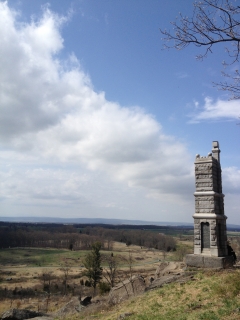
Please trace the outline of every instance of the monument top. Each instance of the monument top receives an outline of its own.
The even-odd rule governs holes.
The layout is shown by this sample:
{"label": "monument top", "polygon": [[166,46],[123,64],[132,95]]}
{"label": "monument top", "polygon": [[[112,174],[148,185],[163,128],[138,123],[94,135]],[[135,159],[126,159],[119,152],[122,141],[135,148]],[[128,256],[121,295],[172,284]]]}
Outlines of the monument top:
{"label": "monument top", "polygon": [[220,165],[220,152],[221,152],[219,148],[219,142],[217,141],[213,141],[212,144],[212,152],[209,152],[207,156],[200,156],[200,154],[197,154],[196,157],[196,162],[194,163],[201,162],[209,162],[213,161],[213,159],[217,160],[219,163]]}
{"label": "monument top", "polygon": [[212,143],[212,147],[215,148],[219,148],[219,144],[218,141],[213,141]]}
{"label": "monument top", "polygon": [[212,157],[215,158],[220,164],[220,152],[221,152],[219,148],[219,144],[218,141],[213,141],[212,144]]}

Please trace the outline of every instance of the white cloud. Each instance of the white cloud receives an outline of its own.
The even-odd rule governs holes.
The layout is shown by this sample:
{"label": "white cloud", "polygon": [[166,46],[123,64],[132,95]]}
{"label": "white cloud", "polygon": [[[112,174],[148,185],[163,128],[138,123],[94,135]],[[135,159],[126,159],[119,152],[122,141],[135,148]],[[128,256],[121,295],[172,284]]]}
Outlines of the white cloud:
{"label": "white cloud", "polygon": [[[19,21],[20,15],[11,10],[6,2],[0,2],[0,35],[1,39],[0,54],[0,141],[1,145],[0,162],[1,215],[18,215],[85,216],[97,216],[123,218],[168,221],[191,221],[194,201],[194,188],[193,165],[185,145],[179,142],[175,137],[167,136],[162,127],[153,116],[136,106],[127,108],[115,102],[107,101],[104,92],[95,92],[90,79],[82,70],[77,58],[72,53],[67,61],[60,58],[64,43],[59,28],[67,19],[54,14],[46,7],[42,17],[38,20],[23,24]],[[194,121],[199,121],[224,117],[230,114],[232,118],[237,117],[237,101],[224,102],[220,100],[214,103],[208,99],[202,111],[193,117]],[[225,188],[226,192],[236,192],[240,185],[239,170],[235,168],[228,168],[223,171]]]}
{"label": "white cloud", "polygon": [[[187,213],[188,198],[192,202],[193,184],[193,165],[185,146],[174,137],[165,135],[161,126],[154,117],[138,107],[127,108],[115,102],[107,101],[103,92],[95,92],[89,78],[82,70],[77,58],[72,54],[67,61],[61,61],[60,56],[64,43],[59,29],[65,19],[54,14],[47,8],[39,20],[23,24],[18,21],[19,16],[9,8],[7,2],[0,2],[0,36],[2,42],[0,48],[0,109],[1,115],[0,122],[1,162],[5,164],[1,173],[1,185],[2,203],[11,205],[54,206],[86,206],[85,216],[91,213],[91,206],[112,209],[126,210],[128,219],[131,213],[139,218],[152,219],[149,210],[156,213],[160,211],[154,199],[160,199],[161,211],[168,210]],[[165,220],[171,218],[167,212]],[[99,209],[100,214],[106,214]],[[50,209],[49,214],[54,215]]]}
{"label": "white cloud", "polygon": [[[196,123],[204,121],[209,121],[230,120],[235,120],[239,118],[240,116],[240,105],[239,100],[221,100],[219,99],[215,101],[208,97],[206,98],[205,99],[205,103],[203,107],[199,107],[199,103],[197,103],[197,108],[198,106],[197,112],[189,116],[191,117],[190,123]],[[195,101],[195,105],[196,107],[196,103]]]}
{"label": "white cloud", "polygon": [[240,187],[240,170],[236,167],[229,167],[223,169],[223,180],[224,192],[229,194],[233,193],[234,194],[239,193]]}
{"label": "white cloud", "polygon": [[189,74],[188,74],[185,72],[180,72],[176,73],[177,78],[182,79],[189,78]]}

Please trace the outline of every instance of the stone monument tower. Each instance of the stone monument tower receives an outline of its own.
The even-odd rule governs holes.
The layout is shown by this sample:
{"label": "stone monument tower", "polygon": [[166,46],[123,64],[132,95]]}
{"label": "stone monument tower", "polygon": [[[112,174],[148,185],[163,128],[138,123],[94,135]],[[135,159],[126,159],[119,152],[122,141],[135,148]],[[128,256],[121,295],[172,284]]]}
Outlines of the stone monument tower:
{"label": "stone monument tower", "polygon": [[216,268],[225,268],[233,264],[232,256],[228,256],[226,228],[226,220],[227,218],[224,213],[224,196],[222,193],[222,185],[220,159],[220,153],[219,144],[217,141],[213,141],[212,146],[212,153],[209,153],[207,157],[200,157],[200,155],[196,155],[195,164],[195,178],[196,192],[194,193],[195,199],[195,214],[193,215],[194,221],[194,254],[188,255],[186,257],[186,264],[189,266]]}

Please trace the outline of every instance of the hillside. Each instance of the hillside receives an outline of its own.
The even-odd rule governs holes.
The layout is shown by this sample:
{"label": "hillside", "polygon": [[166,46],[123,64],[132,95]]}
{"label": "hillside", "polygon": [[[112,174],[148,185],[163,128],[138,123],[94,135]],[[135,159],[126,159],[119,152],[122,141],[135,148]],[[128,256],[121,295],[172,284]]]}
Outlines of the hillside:
{"label": "hillside", "polygon": [[196,273],[193,280],[185,283],[173,283],[157,289],[147,292],[142,295],[134,297],[129,300],[117,305],[110,307],[106,305],[97,306],[97,310],[94,311],[91,307],[87,307],[83,313],[71,318],[67,317],[66,319],[96,319],[117,320],[122,315],[132,314],[126,317],[129,320],[183,320],[217,320],[221,319],[228,320],[235,320],[240,319],[240,274],[239,270],[223,270],[221,271],[204,271]]}
{"label": "hillside", "polygon": [[[7,224],[3,223],[0,228],[2,232],[8,231],[7,235],[2,237],[2,243],[10,238],[11,233],[22,236],[18,238],[17,245],[21,245],[21,241],[27,242],[21,247],[12,247],[8,245],[0,249],[0,314],[11,308],[45,312],[52,315],[52,319],[74,320],[81,319],[106,319],[110,320],[125,319],[149,320],[158,319],[167,320],[222,319],[231,320],[240,319],[240,271],[238,266],[230,270],[213,271],[185,270],[184,265],[182,271],[187,278],[180,278],[176,281],[163,287],[150,290],[140,295],[136,295],[122,302],[114,305],[108,304],[108,293],[101,296],[99,287],[89,306],[82,307],[79,300],[85,296],[93,296],[93,289],[86,284],[87,279],[84,273],[83,261],[90,247],[84,245],[84,238],[102,240],[103,244],[101,252],[104,259],[102,265],[105,275],[108,267],[106,259],[110,254],[119,258],[118,263],[118,274],[115,284],[121,284],[129,278],[131,274],[143,276],[147,289],[155,283],[149,280],[156,275],[155,271],[162,264],[177,264],[184,258],[185,254],[192,251],[192,237],[189,233],[189,229],[184,230],[183,234],[179,233],[180,229],[171,228],[166,230],[159,228],[139,229],[117,228],[107,225],[105,229],[99,226],[63,226],[43,224]],[[179,235],[174,237],[175,247],[170,250],[158,249],[148,238],[154,240],[157,236],[161,243],[172,237],[162,233],[163,232]],[[231,233],[231,243],[239,257],[239,233]],[[141,243],[133,245],[126,245],[127,240],[135,242],[136,236],[140,236]],[[48,233],[59,238],[56,246],[52,246],[54,238],[48,239]],[[122,242],[113,240],[114,233],[121,235]],[[82,245],[78,247],[73,238],[78,236]],[[64,280],[65,270],[69,270],[68,279]],[[164,275],[170,276],[168,272],[158,276],[162,280]],[[35,247],[31,247],[36,241],[41,243]],[[73,250],[69,248],[69,243],[74,243]],[[142,246],[143,234],[146,247]],[[32,243],[28,244],[28,238],[32,239]],[[174,274],[179,275],[179,269]],[[106,282],[105,276],[101,282]]]}

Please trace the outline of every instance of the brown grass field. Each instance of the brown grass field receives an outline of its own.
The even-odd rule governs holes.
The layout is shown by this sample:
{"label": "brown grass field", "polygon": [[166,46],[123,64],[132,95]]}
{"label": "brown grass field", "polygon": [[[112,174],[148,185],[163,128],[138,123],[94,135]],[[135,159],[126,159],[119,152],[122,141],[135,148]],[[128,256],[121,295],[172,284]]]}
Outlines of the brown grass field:
{"label": "brown grass field", "polygon": [[[77,251],[49,249],[45,248],[41,250],[37,248],[12,248],[0,250],[0,289],[17,290],[29,288],[36,290],[36,292],[42,292],[42,283],[40,279],[41,274],[51,272],[58,278],[58,282],[62,282],[63,274],[60,267],[66,264],[70,267],[68,285],[71,287],[77,287],[80,283],[80,279],[87,279],[82,276],[83,269],[82,260],[87,251]],[[154,274],[159,261],[170,257],[171,253],[166,257],[159,250],[143,248],[132,245],[129,247],[122,243],[113,242],[113,251],[101,251],[102,255],[107,255],[113,252],[115,256],[120,256],[119,271],[121,276],[121,280],[129,277],[129,265],[124,259],[128,259],[130,254],[133,259],[132,269],[134,274],[141,274],[147,281]],[[40,297],[36,296],[37,297],[16,299],[3,299],[0,302],[0,314],[10,308],[29,308],[37,311],[40,307],[41,301],[45,300],[44,295]],[[58,295],[52,295],[51,299],[48,303],[48,311],[52,312],[58,309],[68,301],[69,301],[71,293],[66,296]],[[103,264],[103,270],[107,266]]]}
{"label": "brown grass field", "polygon": [[[107,296],[95,296],[93,300],[100,299],[101,303],[94,303],[79,313],[63,315],[60,319],[67,320],[74,320],[81,319],[88,320],[92,319],[113,320],[118,319],[121,314],[130,313],[129,320],[234,320],[240,319],[240,271],[237,265],[234,269],[215,271],[194,271],[194,279],[185,283],[173,283],[131,298],[116,305],[112,306],[107,303]],[[63,273],[60,267],[66,263],[70,268],[70,276],[68,280],[69,286],[79,288],[83,270],[82,260],[87,251],[77,251],[49,249],[17,248],[13,249],[0,250],[0,289],[17,290],[25,288],[33,288],[37,294],[30,298],[22,297],[0,298],[0,314],[11,308],[27,309],[45,311],[49,313],[54,313],[71,300],[76,291],[69,290],[65,295],[61,293],[48,294],[43,292],[43,285],[39,277],[44,272],[52,272],[60,285],[63,279]],[[121,256],[119,268],[121,280],[129,277],[129,267],[124,258],[128,258],[130,253],[133,259],[133,272],[143,275],[147,283],[150,276],[154,275],[159,260],[174,260],[192,250],[192,241],[180,240],[177,244],[177,251],[164,254],[160,251],[132,245],[128,247],[122,243],[114,243],[112,251],[101,251],[102,255],[112,253]],[[92,288],[86,288],[83,294],[92,294]],[[61,317],[55,315],[55,320]]]}

